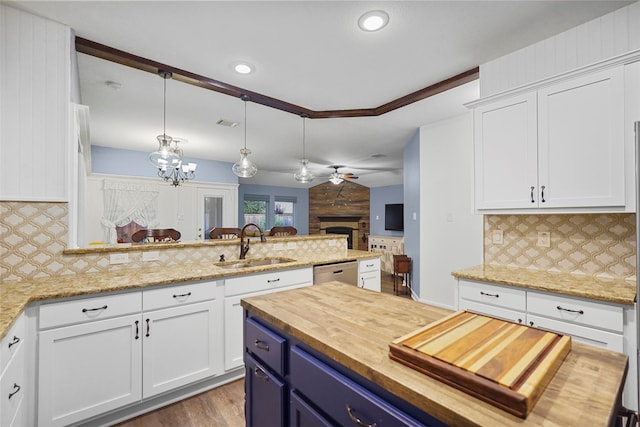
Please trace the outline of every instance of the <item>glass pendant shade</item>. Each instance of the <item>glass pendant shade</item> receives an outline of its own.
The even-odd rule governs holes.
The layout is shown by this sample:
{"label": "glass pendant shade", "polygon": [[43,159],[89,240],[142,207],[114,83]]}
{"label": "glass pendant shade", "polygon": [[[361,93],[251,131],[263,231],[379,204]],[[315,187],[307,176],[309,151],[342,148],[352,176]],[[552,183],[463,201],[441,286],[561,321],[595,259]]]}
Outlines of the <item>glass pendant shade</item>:
{"label": "glass pendant shade", "polygon": [[157,138],[159,142],[159,147],[157,151],[150,153],[149,158],[150,162],[156,167],[164,170],[168,170],[180,167],[181,163],[181,156],[171,147],[172,139],[169,135],[158,135]]}
{"label": "glass pendant shade", "polygon": [[232,172],[237,176],[241,178],[250,178],[256,175],[257,171],[257,167],[248,157],[252,152],[246,148],[247,126],[247,103],[250,98],[246,95],[242,95],[241,98],[244,102],[244,114],[245,118],[244,123],[244,148],[240,150],[241,156],[238,162],[234,163],[232,167]]}
{"label": "glass pendant shade", "polygon": [[244,178],[249,178],[254,176],[257,172],[257,168],[255,164],[250,160],[249,160],[248,156],[252,152],[248,149],[244,148],[240,150],[241,155],[240,160],[233,165],[232,168],[233,173],[239,177]]}
{"label": "glass pendant shade", "polygon": [[308,169],[308,163],[309,163],[307,159],[300,159],[300,167],[298,171],[294,175],[295,181],[302,183],[308,183],[313,181],[314,177]]}

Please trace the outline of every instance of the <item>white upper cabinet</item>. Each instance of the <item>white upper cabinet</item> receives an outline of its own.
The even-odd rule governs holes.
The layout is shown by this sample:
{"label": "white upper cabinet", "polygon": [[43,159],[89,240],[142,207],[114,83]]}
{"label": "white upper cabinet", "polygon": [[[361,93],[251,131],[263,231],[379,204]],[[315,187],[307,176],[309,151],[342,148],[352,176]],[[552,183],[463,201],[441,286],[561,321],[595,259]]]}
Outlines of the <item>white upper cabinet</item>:
{"label": "white upper cabinet", "polygon": [[538,161],[540,196],[539,207],[609,207],[625,205],[624,157],[624,80],[623,67],[617,67],[538,90]]}
{"label": "white upper cabinet", "polygon": [[620,212],[635,210],[635,203],[629,198],[626,186],[633,185],[634,169],[625,163],[625,150],[632,151],[625,136],[625,70],[623,66],[616,66],[524,92],[489,103],[481,102],[474,110],[474,144],[475,210],[483,213],[494,211],[499,213],[512,212],[577,212],[581,211]]}
{"label": "white upper cabinet", "polygon": [[0,141],[0,200],[27,201],[69,201],[69,172],[72,161],[72,154],[70,138],[70,80],[71,32],[67,26],[0,4],[0,94]]}

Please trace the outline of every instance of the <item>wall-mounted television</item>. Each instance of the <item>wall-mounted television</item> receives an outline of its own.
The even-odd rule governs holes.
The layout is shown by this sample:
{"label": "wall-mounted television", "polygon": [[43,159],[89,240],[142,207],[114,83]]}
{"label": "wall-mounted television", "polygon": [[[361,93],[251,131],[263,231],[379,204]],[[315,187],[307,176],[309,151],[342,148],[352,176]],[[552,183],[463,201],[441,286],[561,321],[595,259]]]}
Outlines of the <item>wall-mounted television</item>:
{"label": "wall-mounted television", "polygon": [[404,204],[385,204],[385,230],[404,231]]}

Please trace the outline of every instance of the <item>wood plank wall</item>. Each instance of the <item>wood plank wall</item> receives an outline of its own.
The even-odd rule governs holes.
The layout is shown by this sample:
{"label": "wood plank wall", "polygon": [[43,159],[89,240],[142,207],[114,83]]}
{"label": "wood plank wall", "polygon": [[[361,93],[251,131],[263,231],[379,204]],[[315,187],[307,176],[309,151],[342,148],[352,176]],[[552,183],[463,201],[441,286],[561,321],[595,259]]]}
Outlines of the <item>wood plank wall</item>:
{"label": "wood plank wall", "polygon": [[359,222],[359,236],[357,246],[355,241],[352,249],[368,250],[368,242],[367,238],[370,232],[370,190],[368,187],[346,180],[337,185],[327,182],[309,188],[309,234],[320,234],[320,222],[319,217],[332,216],[352,216],[360,217]]}

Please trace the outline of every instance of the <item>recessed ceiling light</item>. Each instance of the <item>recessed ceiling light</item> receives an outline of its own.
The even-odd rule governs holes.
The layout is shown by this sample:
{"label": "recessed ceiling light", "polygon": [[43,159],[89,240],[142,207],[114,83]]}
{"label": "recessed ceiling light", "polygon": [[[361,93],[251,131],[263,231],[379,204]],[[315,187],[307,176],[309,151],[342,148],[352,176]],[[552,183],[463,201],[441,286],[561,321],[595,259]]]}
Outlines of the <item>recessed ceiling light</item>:
{"label": "recessed ceiling light", "polygon": [[249,74],[253,72],[254,72],[254,68],[251,64],[244,62],[240,62],[235,64],[234,64],[233,68],[237,73],[244,74]]}
{"label": "recessed ceiling light", "polygon": [[377,31],[383,28],[388,24],[389,20],[389,15],[385,12],[381,10],[374,10],[366,13],[361,16],[358,21],[358,25],[362,30],[370,32]]}

